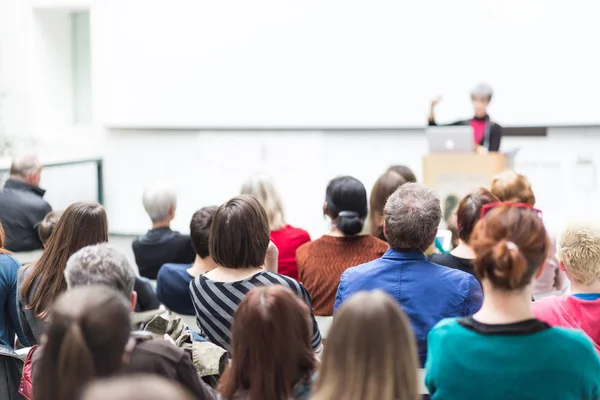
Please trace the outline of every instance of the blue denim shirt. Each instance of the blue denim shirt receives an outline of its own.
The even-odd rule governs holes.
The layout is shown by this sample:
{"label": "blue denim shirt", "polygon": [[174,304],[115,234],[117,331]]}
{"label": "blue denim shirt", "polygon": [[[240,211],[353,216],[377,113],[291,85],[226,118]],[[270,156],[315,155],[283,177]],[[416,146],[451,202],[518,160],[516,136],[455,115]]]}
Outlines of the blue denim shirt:
{"label": "blue denim shirt", "polygon": [[22,264],[9,254],[0,254],[0,310],[2,310],[0,317],[0,345],[13,348],[14,344],[15,332],[24,345],[28,345],[27,340],[21,329],[19,321],[17,305],[17,279],[18,271]]}
{"label": "blue denim shirt", "polygon": [[342,302],[356,292],[378,289],[385,291],[398,301],[410,319],[417,341],[419,357],[422,365],[424,365],[427,353],[427,334],[440,320],[447,318],[473,315],[481,307],[483,298],[481,286],[473,275],[457,270],[435,264],[427,260],[424,254],[417,252],[400,252],[390,248],[382,257],[371,262],[347,269],[342,275],[336,297],[334,312],[338,309]]}

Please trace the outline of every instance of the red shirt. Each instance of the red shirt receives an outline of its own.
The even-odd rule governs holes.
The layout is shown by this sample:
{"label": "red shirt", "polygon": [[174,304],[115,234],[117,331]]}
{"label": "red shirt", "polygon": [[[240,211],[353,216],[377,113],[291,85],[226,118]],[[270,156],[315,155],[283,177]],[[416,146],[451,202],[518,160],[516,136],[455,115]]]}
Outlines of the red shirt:
{"label": "red shirt", "polygon": [[473,129],[474,133],[474,142],[477,144],[482,144],[483,139],[484,137],[486,126],[486,120],[484,119],[477,119],[475,118],[471,120],[471,125]]}
{"label": "red shirt", "polygon": [[303,244],[311,241],[309,234],[304,230],[287,225],[285,225],[280,231],[272,231],[270,234],[271,239],[278,249],[279,250],[278,269],[278,273],[289,277],[298,280],[298,270],[296,260],[296,250]]}

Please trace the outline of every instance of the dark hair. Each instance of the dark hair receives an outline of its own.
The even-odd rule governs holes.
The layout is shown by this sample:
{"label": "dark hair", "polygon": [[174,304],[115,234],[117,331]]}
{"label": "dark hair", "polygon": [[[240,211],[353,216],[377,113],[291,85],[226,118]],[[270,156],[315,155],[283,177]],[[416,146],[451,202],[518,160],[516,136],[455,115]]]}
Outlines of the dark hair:
{"label": "dark hair", "polygon": [[480,216],[483,205],[500,201],[490,191],[484,188],[479,188],[464,197],[459,203],[456,215],[457,215],[457,226],[460,239],[469,244],[470,237],[474,227]]}
{"label": "dark hair", "polygon": [[24,280],[20,296],[25,300],[28,309],[33,310],[37,318],[45,319],[48,309],[59,295],[67,289],[67,285],[64,275],[65,267],[70,256],[84,247],[108,241],[108,226],[106,214],[104,208],[96,203],[78,202],[69,206],[59,220],[54,233],[50,237],[46,249],[40,258],[32,267],[31,274]]}
{"label": "dark hair", "polygon": [[522,289],[530,283],[533,277],[545,260],[549,246],[549,240],[542,220],[537,212],[529,209],[506,206],[499,206],[489,211],[476,225],[471,237],[471,245],[476,255],[474,262],[475,273],[481,281],[487,279],[494,287],[507,290],[513,290]]}
{"label": "dark hair", "polygon": [[40,223],[38,230],[39,237],[41,241],[44,246],[46,245],[58,222],[64,211],[62,210],[55,210],[57,211],[52,211],[48,213]]}
{"label": "dark hair", "polygon": [[393,171],[389,171],[378,178],[372,189],[370,197],[370,228],[371,234],[383,240],[387,241],[383,232],[383,210],[388,198],[401,186],[406,183],[406,180],[399,174]]}
{"label": "dark hair", "polygon": [[291,398],[293,386],[299,378],[309,378],[315,367],[315,360],[311,343],[311,332],[312,328],[309,309],[295,293],[280,285],[269,285],[252,289],[245,297],[236,310],[232,326],[232,360],[230,366],[221,379],[220,391],[224,399],[232,400],[240,392],[248,393],[244,398],[250,400],[282,400]]}
{"label": "dark hair", "polygon": [[192,246],[199,257],[203,259],[209,256],[210,253],[209,248],[209,241],[212,222],[215,214],[218,208],[217,206],[211,206],[207,207],[204,207],[194,213],[190,223],[190,234]]}
{"label": "dark hair", "polygon": [[121,369],[123,354],[131,331],[129,307],[122,295],[105,286],[87,286],[74,289],[60,296],[50,311],[50,318],[45,330],[46,340],[33,383],[34,399],[39,400],[74,400],[78,398],[83,387],[96,378],[109,376]]}
{"label": "dark hair", "polygon": [[163,400],[167,399],[172,400],[191,400],[194,398],[175,382],[169,380],[163,377],[155,375],[142,375],[115,377],[96,381],[89,386],[84,392],[81,400]]}
{"label": "dark hair", "polygon": [[416,183],[417,181],[416,177],[414,173],[409,167],[402,165],[393,165],[388,168],[388,172],[393,171],[397,173],[403,177],[407,183]]}
{"label": "dark hair", "polygon": [[214,216],[209,241],[210,255],[217,265],[229,268],[246,268],[259,267],[263,265],[270,240],[269,226],[266,212],[255,197],[248,195],[241,195],[233,198],[218,208]]}
{"label": "dark hair", "polygon": [[345,235],[349,236],[358,234],[362,231],[364,223],[364,219],[367,215],[368,210],[367,203],[367,195],[365,187],[360,181],[353,177],[349,176],[344,176],[333,179],[329,183],[326,190],[326,214],[330,217],[337,228]]}

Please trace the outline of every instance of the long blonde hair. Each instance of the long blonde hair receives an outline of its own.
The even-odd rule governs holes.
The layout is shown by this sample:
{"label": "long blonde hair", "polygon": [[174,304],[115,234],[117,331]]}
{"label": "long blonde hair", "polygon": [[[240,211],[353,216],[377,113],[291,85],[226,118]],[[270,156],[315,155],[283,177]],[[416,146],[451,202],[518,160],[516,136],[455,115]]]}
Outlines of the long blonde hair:
{"label": "long blonde hair", "polygon": [[261,173],[257,173],[246,180],[242,186],[241,194],[246,194],[254,196],[258,200],[265,210],[268,218],[270,231],[276,231],[282,229],[286,223],[281,198],[272,178],[265,174]]}
{"label": "long blonde hair", "polygon": [[383,292],[377,290],[370,292],[361,292],[354,295],[344,303],[336,315],[327,339],[319,375],[315,385],[312,400],[417,400],[419,396],[418,371],[418,360],[414,335],[408,319],[395,300]]}

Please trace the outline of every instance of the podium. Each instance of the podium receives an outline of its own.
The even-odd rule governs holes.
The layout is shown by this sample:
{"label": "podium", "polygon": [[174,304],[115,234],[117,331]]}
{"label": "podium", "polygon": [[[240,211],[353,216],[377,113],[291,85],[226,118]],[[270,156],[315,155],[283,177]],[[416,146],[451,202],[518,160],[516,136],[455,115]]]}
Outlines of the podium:
{"label": "podium", "polygon": [[497,153],[480,154],[474,153],[433,153],[423,157],[423,170],[424,184],[436,190],[440,196],[445,219],[452,215],[462,197],[479,187],[489,188],[493,175],[507,170],[507,160],[505,154]]}

